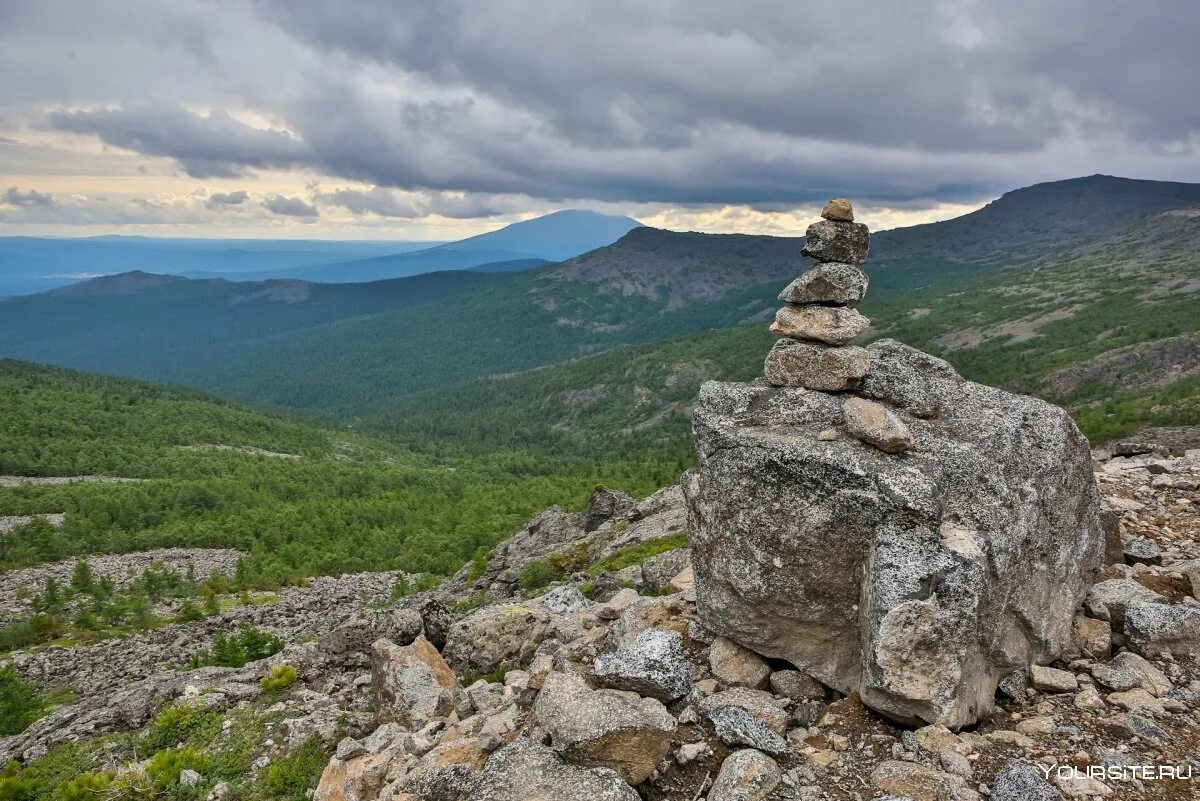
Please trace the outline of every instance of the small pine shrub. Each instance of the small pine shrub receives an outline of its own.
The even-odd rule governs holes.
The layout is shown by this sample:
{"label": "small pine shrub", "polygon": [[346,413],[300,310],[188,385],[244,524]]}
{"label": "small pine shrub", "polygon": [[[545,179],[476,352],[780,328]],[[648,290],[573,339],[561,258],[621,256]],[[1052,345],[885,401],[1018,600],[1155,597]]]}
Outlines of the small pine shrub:
{"label": "small pine shrub", "polygon": [[265,692],[277,692],[288,688],[295,684],[297,680],[297,672],[294,666],[288,665],[280,665],[273,668],[268,676],[264,677],[260,680],[260,685]]}

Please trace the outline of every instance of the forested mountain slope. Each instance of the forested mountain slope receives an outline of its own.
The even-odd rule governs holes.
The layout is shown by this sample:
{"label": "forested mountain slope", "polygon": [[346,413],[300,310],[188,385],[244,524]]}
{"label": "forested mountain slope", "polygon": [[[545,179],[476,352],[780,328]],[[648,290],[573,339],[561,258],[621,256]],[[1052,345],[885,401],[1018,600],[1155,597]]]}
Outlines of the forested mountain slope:
{"label": "forested mountain slope", "polygon": [[[433,275],[357,287],[277,283],[251,289],[220,283],[167,284],[116,298],[85,287],[88,297],[41,296],[0,302],[0,354],[195,386],[247,401],[321,412],[367,422],[402,406],[399,399],[410,393],[449,389],[465,382],[568,362],[622,346],[764,320],[775,309],[778,289],[807,266],[797,239],[682,233],[636,227],[617,242],[564,263],[522,273]],[[876,332],[910,336],[914,344],[952,354],[968,373],[1008,381],[1035,376],[1065,362],[1029,353],[1060,329],[1082,325],[1081,303],[1109,322],[1144,312],[1144,302],[1130,303],[1132,287],[1184,279],[1185,286],[1154,302],[1162,331],[1191,330],[1195,325],[1172,317],[1177,306],[1185,316],[1192,287],[1187,259],[1195,252],[1187,219],[1161,215],[1200,193],[1200,186],[1095,177],[1018,189],[971,215],[941,223],[878,233],[868,265],[873,287],[864,311],[876,319]],[[1070,351],[1095,355],[1108,347],[1147,340],[1152,331],[1123,336],[1121,324],[1104,326],[1117,330],[1097,351],[1063,333]],[[1132,280],[1106,278],[1133,271]]]}
{"label": "forested mountain slope", "polygon": [[[969,378],[991,384],[1005,384],[1069,405],[1087,434],[1097,441],[1128,434],[1148,425],[1200,425],[1200,239],[1200,209],[1185,209],[1154,215],[1126,231],[1045,257],[1025,270],[1007,270],[949,280],[940,288],[897,290],[881,298],[871,293],[861,309],[874,321],[867,338],[891,337],[946,358]],[[688,407],[704,379],[748,380],[758,375],[772,338],[762,322],[621,348],[573,362],[381,402],[363,414],[366,424],[435,449],[453,441],[478,450],[512,444],[570,452],[602,452],[654,443],[671,453],[686,437]]]}
{"label": "forested mountain slope", "polygon": [[[309,576],[366,570],[453,571],[477,551],[511,534],[532,514],[554,503],[580,506],[599,480],[643,494],[678,478],[679,467],[623,454],[603,461],[540,458],[498,451],[462,462],[428,459],[379,439],[300,423],[184,390],[0,359],[0,394],[5,400],[0,420],[0,518],[65,514],[61,527],[42,520],[16,528],[0,526],[0,570],[90,553],[136,551],[159,547],[235,548],[247,554],[241,573],[248,586],[275,586]],[[129,481],[44,482],[42,477],[115,476]]]}

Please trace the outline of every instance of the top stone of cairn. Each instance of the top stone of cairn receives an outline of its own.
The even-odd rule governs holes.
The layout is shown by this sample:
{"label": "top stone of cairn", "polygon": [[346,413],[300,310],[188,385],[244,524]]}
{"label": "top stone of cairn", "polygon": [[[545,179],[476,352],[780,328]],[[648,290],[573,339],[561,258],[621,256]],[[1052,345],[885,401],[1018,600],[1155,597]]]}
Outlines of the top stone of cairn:
{"label": "top stone of cairn", "polygon": [[854,222],[854,216],[853,209],[849,200],[845,198],[835,198],[827,203],[823,209],[820,216],[827,220],[838,222]]}

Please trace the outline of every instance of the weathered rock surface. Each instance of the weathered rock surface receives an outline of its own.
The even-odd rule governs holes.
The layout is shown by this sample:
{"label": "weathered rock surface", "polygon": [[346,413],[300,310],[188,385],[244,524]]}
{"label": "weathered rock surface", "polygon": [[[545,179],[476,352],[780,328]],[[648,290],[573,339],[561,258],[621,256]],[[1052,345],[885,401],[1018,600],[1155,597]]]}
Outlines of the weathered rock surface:
{"label": "weathered rock surface", "polygon": [[1062,801],[1062,795],[1032,768],[1016,760],[1009,759],[996,776],[992,786],[992,801]]}
{"label": "weathered rock surface", "polygon": [[866,331],[870,324],[870,320],[853,308],[816,305],[790,305],[779,308],[770,330],[775,336],[805,340],[816,341],[832,345],[842,345],[850,342]]}
{"label": "weathered rock surface", "polygon": [[869,246],[869,228],[861,223],[822,220],[810,225],[806,230],[804,247],[802,253],[823,262],[838,262],[859,265],[867,259]]}
{"label": "weathered rock surface", "polygon": [[833,262],[826,262],[818,264],[791,282],[778,296],[781,301],[794,304],[827,303],[853,307],[858,305],[865,295],[869,284],[868,276],[856,265]]}
{"label": "weathered rock surface", "polygon": [[772,672],[770,666],[756,653],[725,637],[718,637],[711,644],[709,654],[709,662],[714,678],[729,686],[760,689],[765,687]]}
{"label": "weathered rock surface", "polygon": [[520,738],[512,744],[495,752],[490,758],[469,797],[469,801],[563,801],[567,799],[588,799],[592,801],[640,801],[639,795],[612,770],[584,768],[566,764],[552,750],[525,738]]}
{"label": "weathered rock surface", "polygon": [[801,387],[807,389],[825,391],[842,391],[855,388],[867,373],[870,363],[870,358],[867,349],[855,346],[836,347],[784,337],[777,340],[767,356],[764,367],[764,377],[770,385],[785,387]]}
{"label": "weathered rock surface", "polygon": [[597,678],[610,688],[629,691],[667,703],[674,701],[688,694],[692,689],[691,668],[684,652],[682,636],[678,632],[659,629],[650,629],[640,633],[633,642],[615,652],[598,657],[594,664],[594,671]]}
{"label": "weathered rock surface", "polygon": [[708,795],[708,801],[762,801],[774,790],[782,778],[782,774],[775,760],[757,751],[750,749],[744,749],[735,752],[725,759]]}
{"label": "weathered rock surface", "polygon": [[612,769],[631,785],[644,781],[669,752],[676,721],[660,702],[631,693],[613,690],[592,690],[579,675],[552,672],[547,678],[535,704],[534,713],[539,725],[551,736],[551,747],[571,763],[591,767],[604,767]]}
{"label": "weathered rock surface", "polygon": [[418,728],[436,718],[448,716],[462,700],[463,694],[455,675],[437,650],[422,635],[410,645],[402,646],[381,638],[371,646],[371,680],[377,718],[381,723],[394,721],[410,728]]}
{"label": "weathered rock surface", "polygon": [[1159,604],[1138,601],[1129,604],[1125,611],[1124,631],[1132,648],[1142,654],[1149,656],[1168,654],[1179,656],[1200,656],[1200,606]]}
{"label": "weathered rock surface", "polygon": [[1064,411],[1038,400],[967,382],[899,344],[873,348],[872,367],[889,377],[875,388],[885,402],[939,410],[937,419],[906,419],[920,448],[901,458],[844,441],[821,441],[816,435],[843,422],[840,398],[791,388],[711,382],[703,386],[693,418],[700,468],[682,482],[689,504],[697,601],[702,625],[766,656],[785,659],[839,692],[860,691],[864,704],[897,720],[939,722],[956,729],[989,712],[999,678],[1010,670],[1053,660],[1070,644],[1073,614],[1100,562],[1105,541],[1097,517],[1098,497],[1087,443]]}

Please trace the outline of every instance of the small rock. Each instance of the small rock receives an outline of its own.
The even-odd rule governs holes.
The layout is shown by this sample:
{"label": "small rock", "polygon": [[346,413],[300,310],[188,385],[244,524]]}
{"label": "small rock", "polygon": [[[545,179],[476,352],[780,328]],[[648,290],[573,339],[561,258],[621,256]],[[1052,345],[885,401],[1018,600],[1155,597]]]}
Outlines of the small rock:
{"label": "small rock", "polygon": [[908,427],[892,410],[878,402],[853,396],[849,396],[843,399],[842,408],[847,431],[856,438],[887,453],[902,453],[912,449],[914,444],[913,437]]}
{"label": "small rock", "polygon": [[1085,684],[1076,695],[1072,705],[1076,708],[1083,710],[1101,710],[1106,708],[1106,705],[1096,688],[1090,684]]}
{"label": "small rock", "polygon": [[824,207],[820,216],[827,220],[842,222],[854,222],[854,214],[852,205],[848,199],[844,198],[835,198],[827,203]]}
{"label": "small rock", "polygon": [[1140,688],[1112,693],[1105,699],[1111,704],[1129,711],[1154,716],[1161,716],[1167,713],[1161,703],[1152,695],[1145,690]]}
{"label": "small rock", "polygon": [[521,737],[509,745],[496,751],[488,760],[479,778],[469,792],[468,801],[529,801],[533,799],[587,799],[591,801],[640,801],[638,794],[612,770],[584,768],[566,764],[551,750],[525,737]]}
{"label": "small rock", "polygon": [[191,787],[199,785],[203,780],[202,775],[198,772],[194,770],[185,768],[180,772],[179,781],[180,786],[187,787]]}
{"label": "small rock", "polygon": [[991,801],[1063,801],[1061,794],[1034,769],[1017,760],[1009,759],[997,774],[991,786]]}
{"label": "small rock", "polygon": [[1126,544],[1123,551],[1123,555],[1126,563],[1132,565],[1136,564],[1161,565],[1163,560],[1162,554],[1158,546],[1154,541],[1147,538],[1135,538]]}
{"label": "small rock", "polygon": [[1083,799],[1097,797],[1107,797],[1112,795],[1112,789],[1105,784],[1085,774],[1076,772],[1068,775],[1055,775],[1055,783],[1065,797],[1075,799]]}
{"label": "small rock", "polygon": [[762,801],[774,790],[782,778],[782,774],[776,762],[766,755],[751,749],[743,749],[735,752],[725,759],[707,797],[709,801]]}
{"label": "small rock", "polygon": [[816,680],[806,674],[796,670],[783,670],[773,672],[768,679],[772,691],[775,695],[797,701],[819,700],[825,698],[827,694],[825,687]]}
{"label": "small rock", "polygon": [[1056,729],[1056,722],[1052,717],[1044,716],[1036,716],[1018,721],[1015,726],[1015,730],[1028,736],[1042,735],[1046,735],[1054,733]]}
{"label": "small rock", "polygon": [[1136,688],[1141,688],[1157,696],[1170,691],[1173,685],[1164,673],[1143,657],[1131,652],[1123,651],[1106,664],[1095,665],[1091,669],[1091,674],[1100,685],[1112,691],[1124,691]]}
{"label": "small rock", "polygon": [[1043,692],[1057,693],[1074,692],[1078,689],[1078,680],[1072,672],[1041,666],[1035,665],[1030,668],[1029,674],[1031,682],[1035,688]]}
{"label": "small rock", "polygon": [[963,784],[962,778],[922,765],[906,761],[890,760],[879,764],[871,775],[872,782],[885,792],[910,798],[914,801],[947,801],[960,797],[958,791]]}
{"label": "small rock", "polygon": [[534,706],[537,722],[551,737],[551,747],[570,762],[591,767],[608,767],[615,771],[627,782],[635,785],[645,780],[669,753],[676,722],[659,701],[630,693],[613,690],[593,690],[577,675],[552,672],[547,678]]}
{"label": "small rock", "polygon": [[371,647],[372,683],[377,721],[381,723],[395,721],[411,728],[422,726],[435,718],[449,716],[461,700],[463,694],[456,677],[437,650],[422,636],[417,637],[411,645],[399,646],[386,639],[376,640]]}
{"label": "small rock", "polygon": [[1200,606],[1186,605],[1171,605],[1134,601],[1127,606],[1124,630],[1131,646],[1136,651],[1147,656],[1170,654],[1177,656],[1187,656],[1200,655]]}
{"label": "small rock", "polygon": [[765,687],[772,672],[768,664],[757,654],[725,637],[718,637],[713,641],[709,651],[709,663],[714,677],[728,686],[743,687],[758,689]]}
{"label": "small rock", "polygon": [[1107,659],[1111,650],[1111,628],[1108,622],[1094,618],[1077,615],[1073,622],[1073,645],[1076,652],[1091,659]]}
{"label": "small rock", "polygon": [[660,629],[649,629],[642,632],[628,645],[613,653],[603,655],[595,660],[594,671],[597,678],[607,686],[615,689],[631,691],[668,703],[687,695],[692,689],[689,663],[684,653],[682,636],[678,632]]}

